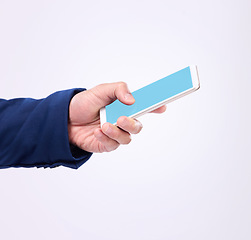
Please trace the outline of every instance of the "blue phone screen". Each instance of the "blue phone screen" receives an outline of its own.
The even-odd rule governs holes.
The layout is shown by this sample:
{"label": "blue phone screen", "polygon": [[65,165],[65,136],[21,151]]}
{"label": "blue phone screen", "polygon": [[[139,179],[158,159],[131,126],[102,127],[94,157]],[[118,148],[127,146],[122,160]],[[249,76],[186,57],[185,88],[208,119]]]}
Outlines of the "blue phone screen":
{"label": "blue phone screen", "polygon": [[135,103],[132,105],[126,105],[117,100],[112,103],[106,107],[106,113],[107,121],[114,124],[120,116],[131,116],[143,110],[161,102],[167,99],[185,91],[193,87],[192,79],[190,70],[190,66],[159,80],[148,85],[133,92],[132,93],[135,99]]}

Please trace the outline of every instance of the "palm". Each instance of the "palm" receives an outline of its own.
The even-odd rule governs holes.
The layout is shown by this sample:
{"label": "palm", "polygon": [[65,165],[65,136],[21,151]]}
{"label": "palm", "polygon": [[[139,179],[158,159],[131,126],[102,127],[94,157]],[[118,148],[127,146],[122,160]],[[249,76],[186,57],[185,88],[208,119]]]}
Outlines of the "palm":
{"label": "palm", "polygon": [[[82,149],[91,152],[102,152],[106,151],[105,146],[99,141],[97,139],[94,135],[95,130],[100,129],[99,106],[98,108],[100,99],[90,90],[81,93],[76,97],[71,114],[71,125],[68,130],[72,132],[70,134],[72,137],[71,142],[72,142]],[[85,102],[82,102],[82,97],[84,97],[80,95],[84,95]]]}

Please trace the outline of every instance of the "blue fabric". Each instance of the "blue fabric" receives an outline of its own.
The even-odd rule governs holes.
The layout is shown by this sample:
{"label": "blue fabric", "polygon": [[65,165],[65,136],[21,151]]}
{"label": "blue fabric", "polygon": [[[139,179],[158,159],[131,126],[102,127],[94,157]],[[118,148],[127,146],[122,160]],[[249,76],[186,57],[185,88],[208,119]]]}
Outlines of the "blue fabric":
{"label": "blue fabric", "polygon": [[69,143],[68,134],[68,111],[71,98],[80,91],[84,91],[86,89],[72,89],[70,90],[60,91],[53,94],[44,99],[37,100],[28,98],[23,98],[8,100],[0,99],[0,168],[17,167],[51,167],[64,166],[77,169],[91,157],[92,153],[84,151]]}

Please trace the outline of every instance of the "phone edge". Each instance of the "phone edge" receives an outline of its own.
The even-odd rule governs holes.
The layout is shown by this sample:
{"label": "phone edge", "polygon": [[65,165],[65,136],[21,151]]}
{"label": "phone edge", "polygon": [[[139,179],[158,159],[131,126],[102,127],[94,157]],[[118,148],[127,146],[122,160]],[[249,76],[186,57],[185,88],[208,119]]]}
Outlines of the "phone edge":
{"label": "phone edge", "polygon": [[144,115],[145,114],[155,110],[156,109],[162,106],[174,101],[187,95],[193,92],[194,92],[200,88],[200,83],[199,79],[198,70],[196,65],[193,65],[189,66],[190,70],[193,87],[187,90],[172,97],[167,100],[165,100],[152,106],[141,111],[136,114],[134,114],[128,117],[134,118],[137,118]]}
{"label": "phone edge", "polygon": [[100,110],[100,125],[102,129],[103,124],[106,122],[107,122],[106,115],[106,108],[104,107],[103,106]]}
{"label": "phone edge", "polygon": [[191,65],[190,67],[189,65],[192,80],[193,86],[195,89],[196,90],[198,90],[200,87],[200,83],[199,78],[198,69],[196,65]]}

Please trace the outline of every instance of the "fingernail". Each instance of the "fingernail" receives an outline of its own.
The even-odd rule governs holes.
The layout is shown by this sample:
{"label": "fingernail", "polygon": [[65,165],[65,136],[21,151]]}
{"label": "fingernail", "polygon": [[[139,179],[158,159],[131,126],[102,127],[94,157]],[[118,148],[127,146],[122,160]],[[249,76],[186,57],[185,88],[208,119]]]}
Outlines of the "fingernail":
{"label": "fingernail", "polygon": [[141,122],[137,121],[136,120],[136,124],[135,124],[137,129],[139,130],[139,129],[143,128],[143,126]]}
{"label": "fingernail", "polygon": [[134,98],[131,93],[127,93],[125,96],[125,99],[128,100],[134,100]]}

